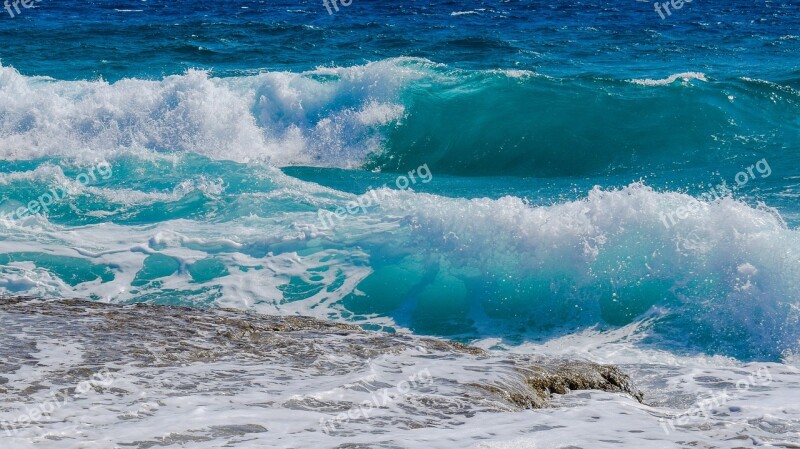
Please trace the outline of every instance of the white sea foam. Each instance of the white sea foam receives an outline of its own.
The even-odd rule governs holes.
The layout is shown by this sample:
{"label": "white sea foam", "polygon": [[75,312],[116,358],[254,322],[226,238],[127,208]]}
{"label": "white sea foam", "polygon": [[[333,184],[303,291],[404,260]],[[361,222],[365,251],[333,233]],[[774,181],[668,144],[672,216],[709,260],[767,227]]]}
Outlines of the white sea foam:
{"label": "white sea foam", "polygon": [[[267,313],[307,314],[324,318],[342,316],[340,300],[357,291],[358,284],[373,273],[371,258],[390,257],[398,267],[417,274],[419,286],[407,285],[432,295],[441,288],[448,290],[449,313],[474,315],[479,332],[492,333],[497,322],[491,319],[529,314],[536,326],[593,325],[609,320],[615,308],[603,298],[612,297],[619,307],[643,307],[638,313],[645,313],[652,304],[640,306],[642,298],[651,298],[655,314],[669,318],[663,337],[677,338],[681,331],[707,325],[717,351],[741,350],[743,354],[769,356],[799,347],[798,312],[795,293],[800,290],[800,235],[787,227],[774,210],[752,207],[728,197],[694,209],[678,226],[663,227],[663,214],[696,199],[680,193],[660,193],[638,183],[619,190],[593,189],[585,200],[535,208],[519,198],[483,199],[453,199],[433,195],[387,190],[379,193],[380,205],[350,217],[331,230],[319,230],[316,212],[281,212],[247,216],[220,223],[188,219],[171,219],[145,226],[124,226],[111,223],[66,229],[33,216],[5,230],[4,251],[23,253],[35,252],[83,258],[113,267],[116,279],[101,284],[100,280],[69,286],[29,262],[15,262],[3,269],[22,281],[0,286],[0,293],[42,293],[67,297],[93,296],[109,301],[140,300],[153,293],[166,291],[191,303],[218,291],[216,305],[251,308]],[[315,208],[327,208],[356,198],[351,195],[329,191],[281,175],[279,185],[291,181],[292,188],[279,187],[273,194],[280,201],[311,203]],[[96,193],[111,201],[126,201],[127,208],[173,200],[196,190],[211,196],[221,194],[222,184],[210,181],[165,194],[97,189]],[[132,289],[132,283],[148,255],[159,253],[178,261],[181,270],[161,278],[157,284]],[[188,267],[210,257],[228,270],[223,276],[197,283],[190,275]],[[517,306],[494,304],[504,297],[519,298]],[[390,315],[375,321],[396,326]],[[476,279],[489,290],[474,291]],[[291,283],[306,285],[298,295]],[[509,285],[492,275],[515,280]],[[745,336],[729,339],[731,331]],[[414,301],[411,295],[400,301]]]}
{"label": "white sea foam", "polygon": [[[645,394],[643,405],[622,394],[580,390],[552,398],[553,408],[507,412],[477,404],[474,398],[457,398],[448,394],[465,384],[485,379],[500,381],[508,374],[488,357],[429,357],[422,348],[391,352],[350,370],[322,371],[328,359],[342,363],[346,356],[327,352],[304,367],[234,361],[223,359],[175,365],[160,346],[150,350],[159,363],[149,367],[123,360],[108,365],[110,387],[69,394],[64,402],[35,423],[18,426],[10,437],[1,428],[4,447],[16,449],[26,447],[61,448],[68,444],[88,448],[106,448],[120,443],[188,441],[192,448],[235,447],[335,448],[345,445],[381,446],[406,448],[547,449],[578,447],[655,449],[693,447],[728,449],[740,448],[745,440],[767,446],[790,447],[800,434],[800,369],[787,363],[743,363],[700,356],[680,356],[634,347],[625,332],[607,333],[586,332],[544,345],[509,346],[487,340],[478,344],[503,352],[588,358],[596,361],[620,363]],[[64,387],[52,379],[65,371],[84,373],[87,380],[94,373],[86,368],[87,345],[18,333],[3,336],[5,341],[32,343],[35,370],[30,362],[5,375],[7,386],[17,391],[36,385],[29,396],[4,398],[0,421],[12,422],[49,399],[49,394]],[[386,404],[342,423],[336,433],[323,433],[320,422],[348,409],[325,410],[320,404],[358,404],[371,398],[369,392],[390,389],[424,369],[437,390],[422,387],[403,396],[394,395]],[[701,400],[726,391],[731,398],[712,408],[665,432],[662,419],[684,414]],[[436,407],[456,404],[463,399],[463,413],[435,413]],[[746,389],[735,386],[758,372],[760,381]],[[0,320],[5,326],[21,318],[3,311]],[[204,389],[175,387],[202,384]]]}
{"label": "white sea foam", "polygon": [[408,82],[427,76],[432,63],[423,59],[397,58],[349,68],[322,67],[304,73],[272,72],[237,78],[215,78],[205,71],[191,70],[181,76],[170,76],[160,81],[125,79],[112,83],[101,81],[61,81],[40,77],[25,77],[14,68],[0,66],[0,159],[28,159],[51,156],[109,157],[116,153],[146,149],[158,151],[197,152],[213,158],[241,161],[261,160],[280,165],[294,164],[348,166],[360,163],[365,155],[377,149],[380,142],[379,127],[401,120],[404,110],[397,97]]}
{"label": "white sea foam", "polygon": [[[793,442],[800,431],[800,377],[790,350],[782,363],[744,365],[729,357],[680,355],[697,346],[652,346],[659,338],[658,321],[664,316],[683,333],[705,326],[736,330],[740,347],[797,347],[796,294],[800,277],[800,238],[771,209],[755,208],[729,198],[705,203],[674,227],[664,228],[660,215],[696,199],[680,193],[659,192],[639,183],[618,190],[592,189],[585,199],[536,208],[519,198],[457,199],[408,191],[379,191],[380,203],[366,214],[352,215],[333,230],[315,233],[316,213],[278,211],[267,216],[249,215],[222,224],[190,219],[170,219],[148,225],[103,224],[63,228],[36,216],[2,229],[4,252],[70,256],[110,266],[116,278],[71,284],[27,259],[0,266],[0,294],[84,297],[110,302],[168,299],[177,303],[234,307],[275,314],[344,319],[341,300],[357,290],[360,283],[375,272],[372,265],[375,256],[405,257],[422,263],[427,258],[438,261],[431,283],[451,286],[441,298],[457,298],[466,289],[451,287],[490,280],[483,273],[508,275],[517,294],[521,279],[548,279],[556,271],[573,282],[575,295],[548,289],[549,295],[522,298],[542,305],[542,319],[560,319],[554,311],[560,301],[579,312],[581,330],[540,344],[510,345],[485,321],[480,346],[514,352],[588,358],[597,362],[621,364],[646,393],[644,406],[625,396],[598,392],[577,392],[555,400],[558,408],[504,413],[478,411],[450,424],[422,427],[395,424],[417,421],[402,401],[379,413],[395,421],[372,420],[349,424],[354,432],[331,436],[319,431],[319,420],[329,415],[292,406],[298,398],[358,398],[357,394],[339,387],[369,372],[338,373],[312,383],[304,373],[276,367],[221,363],[203,367],[191,363],[166,375],[159,367],[118,368],[119,387],[135,395],[100,394],[75,397],[51,416],[44,434],[35,426],[3,441],[10,447],[63,447],[65,438],[104,448],[113,441],[163,441],[222,423],[242,429],[257,423],[267,429],[235,442],[223,434],[208,441],[192,441],[192,447],[218,447],[223,442],[231,446],[335,447],[345,444],[398,444],[414,448],[510,448],[611,447],[678,448],[690,441],[695,447],[735,448],[745,439],[776,445]],[[679,301],[661,305],[630,324],[611,330],[600,323],[596,291],[610,278],[618,288],[654,279],[669,279]],[[660,420],[679,416],[700,400],[723,391],[762,366],[770,369],[774,383],[738,394],[714,409],[710,419],[693,419],[666,434]],[[174,201],[198,191],[208,195],[225,195],[225,186],[211,178],[177,186],[166,193],[87,187],[107,201],[142,206]],[[264,195],[293,195],[291,204],[306,202],[316,207],[328,207],[357,198],[289,177],[267,166],[264,173],[277,187]],[[176,395],[174,386],[195,376],[207,379],[229,371],[244,380],[234,395],[206,394]],[[54,352],[57,342],[39,341],[41,369],[56,371],[81,358],[80,346]],[[147,257],[158,253],[177,261],[178,271],[156,279],[157,283],[133,285]],[[228,272],[213,279],[195,281],[190,267],[211,257],[222,263]],[[62,180],[61,169],[50,166],[5,178],[11,184],[29,179]],[[0,413],[0,419],[16,419],[27,404],[15,402]],[[465,366],[438,361],[436,368],[457,379]],[[474,317],[484,320],[482,296],[466,298]],[[393,316],[365,316],[367,323],[399,327]],[[390,385],[405,374],[386,368],[379,373]],[[157,380],[144,389],[135,380],[142,375]],[[22,371],[8,379],[16,385],[32,373]],[[711,282],[713,290],[691,290],[696,283]],[[393,359],[397,366],[411,366],[400,354]]]}
{"label": "white sea foam", "polygon": [[680,79],[684,84],[688,84],[692,80],[707,82],[708,80],[705,74],[701,72],[684,72],[682,73],[674,74],[662,79],[634,79],[629,81],[633,83],[648,86],[656,86],[669,85]]}

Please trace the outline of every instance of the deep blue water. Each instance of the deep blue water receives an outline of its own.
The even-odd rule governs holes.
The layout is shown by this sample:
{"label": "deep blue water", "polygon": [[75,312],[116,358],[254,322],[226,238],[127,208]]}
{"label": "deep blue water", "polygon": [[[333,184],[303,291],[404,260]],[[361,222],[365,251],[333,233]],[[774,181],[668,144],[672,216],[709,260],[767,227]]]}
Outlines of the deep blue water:
{"label": "deep blue water", "polygon": [[12,21],[6,13],[0,25],[4,37],[2,59],[27,75],[43,75],[63,79],[104,79],[113,81],[126,77],[157,79],[193,68],[211,69],[219,76],[278,70],[302,71],[322,65],[350,66],[399,56],[420,57],[461,69],[523,69],[558,77],[636,78],[687,71],[703,71],[714,77],[745,76],[798,84],[798,33],[800,26],[797,1],[771,1],[691,2],[663,21],[650,3],[589,1],[427,1],[397,2],[358,0],[330,15],[321,1],[89,1],[61,2],[42,0],[35,9],[25,10]]}
{"label": "deep blue water", "polygon": [[[748,358],[774,359],[798,348],[800,277],[800,1],[692,1],[664,19],[646,2],[557,1],[385,2],[358,0],[330,15],[322,1],[43,1],[17,14],[0,13],[0,210],[8,218],[0,233],[0,293],[75,296],[107,301],[236,306],[271,312],[313,314],[429,334],[464,336],[496,335],[518,342],[594,326],[612,328],[653,317],[652,343]],[[371,198],[379,200],[342,218],[333,229],[319,229],[319,216]],[[44,210],[31,211],[30,203],[60,185],[69,194]],[[113,175],[82,184],[75,178],[101,162],[113,167]],[[700,197],[722,182],[732,188],[712,197]]]}

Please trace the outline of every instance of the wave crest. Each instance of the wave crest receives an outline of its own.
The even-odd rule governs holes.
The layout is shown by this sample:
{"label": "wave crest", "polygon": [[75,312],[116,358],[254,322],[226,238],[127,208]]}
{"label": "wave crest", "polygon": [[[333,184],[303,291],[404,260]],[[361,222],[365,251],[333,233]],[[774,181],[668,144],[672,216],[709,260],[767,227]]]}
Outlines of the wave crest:
{"label": "wave crest", "polygon": [[106,156],[117,151],[142,148],[164,152],[195,152],[212,158],[240,161],[261,160],[280,165],[302,164],[340,166],[354,166],[381,144],[376,128],[395,122],[403,117],[404,107],[397,102],[399,90],[410,81],[424,76],[424,61],[398,59],[349,68],[322,68],[304,73],[272,72],[241,78],[212,78],[208,72],[194,70],[158,81],[126,79],[110,84],[104,81],[60,81],[38,77],[25,77],[12,67],[0,67],[0,159],[28,159],[52,156],[73,156],[85,153]]}
{"label": "wave crest", "polygon": [[[0,66],[0,159],[23,159],[84,155],[103,159],[121,151],[148,149],[160,152],[194,152],[211,158],[239,161],[265,161],[278,166],[301,165],[404,171],[426,164],[439,174],[466,175],[577,176],[675,166],[676,159],[687,165],[703,165],[750,152],[784,154],[785,143],[798,140],[800,104],[795,89],[743,80],[709,81],[700,73],[689,72],[658,80],[638,80],[646,89],[628,82],[603,79],[556,79],[531,72],[502,70],[476,71],[455,70],[420,58],[395,58],[353,67],[322,67],[302,73],[270,72],[244,77],[214,78],[210,73],[196,70],[159,80],[125,79],[112,84],[102,81],[59,81],[47,78],[23,76],[13,68]],[[708,81],[687,90],[665,86],[678,79]]]}

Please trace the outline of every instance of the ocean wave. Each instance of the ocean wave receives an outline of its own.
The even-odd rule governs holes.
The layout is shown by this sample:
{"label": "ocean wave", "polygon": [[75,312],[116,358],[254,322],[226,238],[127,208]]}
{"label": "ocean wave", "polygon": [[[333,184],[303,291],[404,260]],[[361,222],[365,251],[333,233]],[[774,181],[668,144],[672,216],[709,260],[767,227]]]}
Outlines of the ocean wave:
{"label": "ocean wave", "polygon": [[[476,332],[486,335],[511,335],[516,327],[520,332],[568,327],[625,325],[650,315],[657,318],[646,330],[652,341],[672,341],[671,349],[682,346],[746,358],[777,358],[800,348],[799,317],[796,292],[800,290],[800,232],[788,228],[775,210],[762,206],[755,208],[729,197],[714,201],[702,201],[682,193],[658,192],[638,182],[619,190],[593,189],[584,200],[557,204],[550,207],[532,207],[520,198],[482,199],[447,199],[432,195],[393,191],[381,204],[387,216],[405,217],[410,230],[406,240],[382,243],[373,259],[382,260],[344,303],[362,313],[388,314],[416,331],[439,333]],[[664,218],[683,206],[692,211],[674,225]],[[425,247],[425,255],[402,249]],[[499,323],[503,331],[490,330]]]}
{"label": "ocean wave", "polygon": [[[637,80],[650,89],[632,86],[630,82],[595,78],[558,79],[524,70],[465,71],[417,58],[394,58],[354,67],[321,67],[304,73],[272,72],[220,79],[197,69],[159,80],[124,79],[114,83],[102,81],[61,81],[40,77],[25,77],[13,68],[0,66],[0,159],[31,159],[62,156],[101,159],[133,152],[194,153],[218,160],[266,162],[278,166],[305,165],[403,172],[426,163],[438,173],[460,175],[579,176],[618,171],[652,170],[679,161],[685,165],[703,165],[753,151],[784,154],[785,143],[797,140],[799,102],[795,89],[744,79],[709,81],[703,74],[691,72],[673,75],[663,80]],[[707,81],[692,89],[677,91],[666,86],[679,79]]]}
{"label": "ocean wave", "polygon": [[[52,205],[47,217],[31,217],[0,228],[4,258],[0,270],[12,279],[10,293],[93,298],[110,302],[146,302],[252,308],[264,313],[299,314],[407,328],[423,334],[520,337],[540,337],[583,328],[611,329],[640,321],[652,323],[641,329],[652,343],[749,359],[776,359],[799,349],[797,294],[800,289],[800,233],[788,227],[778,212],[763,205],[754,207],[731,197],[703,201],[682,193],[655,190],[639,182],[620,189],[592,188],[583,199],[539,207],[518,196],[467,199],[383,188],[363,195],[372,205],[322,230],[318,213],[359,200],[359,196],[294,179],[269,166],[236,163],[186,156],[176,162],[144,159],[114,160],[114,176],[109,182],[76,190],[68,201]],[[48,161],[37,169],[19,161],[22,169],[5,176],[0,195],[24,205],[55,183],[69,181],[80,168],[64,171]],[[682,207],[689,212],[671,224],[669,217]]]}
{"label": "ocean wave", "polygon": [[214,78],[208,72],[192,70],[181,76],[171,76],[159,81],[125,79],[112,84],[102,81],[63,81],[26,77],[11,67],[0,67],[0,159],[29,159],[48,156],[107,155],[123,150],[142,148],[164,152],[194,152],[214,158],[240,161],[261,160],[280,165],[294,164],[348,166],[357,164],[381,143],[375,128],[401,120],[404,106],[398,103],[398,91],[412,80],[424,77],[425,61],[400,58],[351,68],[324,68],[302,73],[274,72],[240,78]]}

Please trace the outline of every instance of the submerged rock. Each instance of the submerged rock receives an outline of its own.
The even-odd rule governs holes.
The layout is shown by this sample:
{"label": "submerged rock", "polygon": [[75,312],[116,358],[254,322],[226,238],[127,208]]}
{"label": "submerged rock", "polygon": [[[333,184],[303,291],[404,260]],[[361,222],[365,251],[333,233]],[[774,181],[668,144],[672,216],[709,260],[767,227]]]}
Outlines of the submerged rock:
{"label": "submerged rock", "polygon": [[[552,394],[565,394],[575,390],[601,390],[642,398],[627,376],[616,367],[581,361],[554,360],[489,351],[454,342],[403,334],[364,331],[356,326],[297,316],[268,316],[231,309],[202,309],[146,305],[114,305],[75,300],[46,300],[27,298],[0,298],[0,386],[4,395],[0,404],[7,409],[41,402],[44,392],[61,392],[75,406],[108,416],[103,422],[155,419],[161,409],[184,415],[194,413],[197,404],[217,409],[219,414],[168,437],[169,442],[214,439],[270,431],[270,423],[226,418],[223,410],[261,414],[298,412],[298,420],[318,421],[316,428],[307,424],[305,430],[339,434],[397,426],[405,428],[458,425],[462,418],[481,412],[504,412],[550,406]],[[26,423],[13,421],[14,435],[32,434],[45,437],[78,418],[56,419],[56,412]],[[168,440],[149,436],[147,445]],[[126,444],[144,445],[125,436]],[[75,393],[83,382],[86,391]],[[35,378],[20,373],[36,373]]]}

